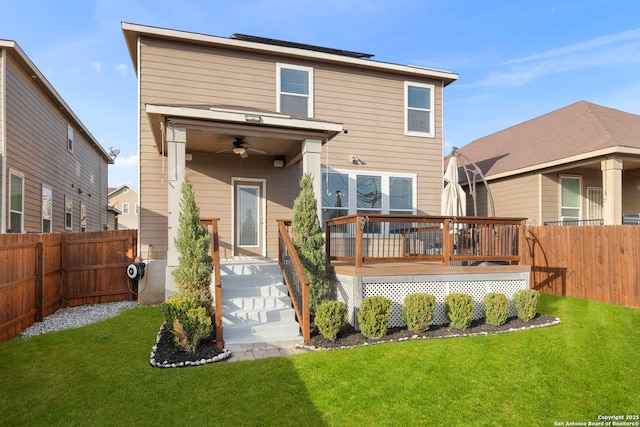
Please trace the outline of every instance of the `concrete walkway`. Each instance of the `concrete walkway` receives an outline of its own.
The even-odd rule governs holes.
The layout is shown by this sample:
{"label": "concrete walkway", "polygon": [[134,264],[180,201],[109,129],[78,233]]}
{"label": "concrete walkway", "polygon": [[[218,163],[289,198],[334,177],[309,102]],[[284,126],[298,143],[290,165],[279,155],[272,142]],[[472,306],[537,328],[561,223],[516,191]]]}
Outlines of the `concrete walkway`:
{"label": "concrete walkway", "polygon": [[225,361],[229,362],[233,362],[247,360],[256,360],[265,358],[276,357],[281,357],[292,356],[290,355],[305,353],[309,351],[302,348],[282,348],[278,349],[247,350],[246,351],[232,352],[231,357]]}

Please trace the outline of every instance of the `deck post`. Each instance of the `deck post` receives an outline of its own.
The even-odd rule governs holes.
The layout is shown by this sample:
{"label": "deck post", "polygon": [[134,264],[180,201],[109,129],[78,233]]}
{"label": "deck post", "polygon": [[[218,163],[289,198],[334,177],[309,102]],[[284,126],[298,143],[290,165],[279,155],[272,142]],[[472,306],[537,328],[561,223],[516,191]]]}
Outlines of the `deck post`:
{"label": "deck post", "polygon": [[361,268],[363,263],[363,241],[364,229],[366,222],[365,217],[358,215],[356,218],[356,237],[355,260],[355,268]]}
{"label": "deck post", "polygon": [[443,234],[443,242],[442,246],[443,264],[445,266],[450,266],[452,250],[452,237],[450,231],[449,233],[450,227],[450,218],[445,218],[443,222],[443,226],[442,230]]}

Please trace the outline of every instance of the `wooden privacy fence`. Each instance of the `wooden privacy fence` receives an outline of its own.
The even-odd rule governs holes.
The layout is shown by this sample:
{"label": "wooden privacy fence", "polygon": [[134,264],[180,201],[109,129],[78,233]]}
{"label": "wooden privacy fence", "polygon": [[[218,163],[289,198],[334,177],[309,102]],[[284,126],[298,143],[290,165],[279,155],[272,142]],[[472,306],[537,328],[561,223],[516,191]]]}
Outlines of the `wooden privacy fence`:
{"label": "wooden privacy fence", "polygon": [[640,307],[640,227],[631,225],[613,226],[536,226],[528,227],[521,245],[522,264],[532,265],[531,288],[559,295],[581,298],[632,307]]}
{"label": "wooden privacy fence", "polygon": [[34,323],[55,312],[61,307],[136,299],[136,282],[129,280],[126,275],[126,266],[136,258],[137,230],[120,230],[99,232],[55,234],[0,234],[0,342],[10,339]]}

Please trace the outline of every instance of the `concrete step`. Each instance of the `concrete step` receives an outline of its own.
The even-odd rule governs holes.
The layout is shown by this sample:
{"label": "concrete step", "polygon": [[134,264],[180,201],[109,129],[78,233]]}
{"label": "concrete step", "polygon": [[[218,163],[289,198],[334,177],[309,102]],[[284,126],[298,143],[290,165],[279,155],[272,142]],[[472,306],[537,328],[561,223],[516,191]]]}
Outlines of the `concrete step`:
{"label": "concrete step", "polygon": [[221,267],[223,316],[225,347],[231,351],[239,351],[284,348],[291,348],[302,343],[299,326],[295,319],[295,313],[291,306],[291,301],[288,296],[279,265],[275,261],[260,259],[245,259],[243,260],[224,261]]}

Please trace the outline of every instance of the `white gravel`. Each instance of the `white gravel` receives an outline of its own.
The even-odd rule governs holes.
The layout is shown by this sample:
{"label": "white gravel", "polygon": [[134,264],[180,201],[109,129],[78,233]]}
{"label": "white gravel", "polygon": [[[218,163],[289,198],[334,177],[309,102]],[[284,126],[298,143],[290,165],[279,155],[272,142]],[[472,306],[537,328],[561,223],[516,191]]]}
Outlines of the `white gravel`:
{"label": "white gravel", "polygon": [[66,329],[81,327],[85,325],[115,316],[123,310],[137,306],[137,301],[120,301],[122,302],[106,303],[64,308],[60,309],[53,314],[48,316],[41,322],[37,322],[23,331],[20,335],[23,338],[29,338],[44,333]]}

